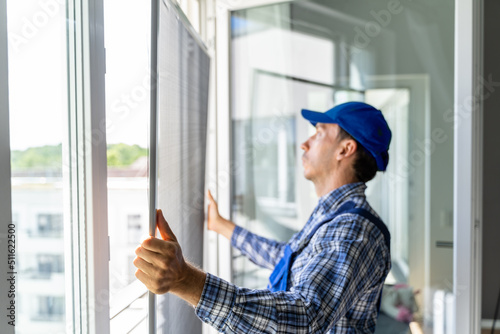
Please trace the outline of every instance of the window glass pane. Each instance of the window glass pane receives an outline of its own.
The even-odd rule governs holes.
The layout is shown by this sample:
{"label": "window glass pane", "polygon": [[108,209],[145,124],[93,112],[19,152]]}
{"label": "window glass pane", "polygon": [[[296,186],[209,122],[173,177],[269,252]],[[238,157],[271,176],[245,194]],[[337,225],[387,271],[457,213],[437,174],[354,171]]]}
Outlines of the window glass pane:
{"label": "window glass pane", "polygon": [[[234,11],[231,16],[232,110],[232,162],[237,168],[232,181],[232,218],[237,224],[261,235],[285,241],[304,225],[317,202],[313,184],[303,178],[300,144],[306,140],[314,128],[299,115],[302,108],[325,111],[336,104],[348,101],[365,101],[382,110],[393,133],[388,170],[369,182],[366,193],[368,200],[391,231],[393,269],[386,284],[405,283],[415,292],[416,305],[412,302],[414,318],[427,333],[442,333],[452,313],[449,302],[453,288],[453,251],[448,246],[453,239],[453,121],[450,116],[453,109],[454,1],[429,2],[365,1],[330,1],[316,0],[272,5]],[[234,257],[234,281],[239,285],[251,288],[265,288],[270,272],[259,268],[237,253]],[[396,319],[383,313],[379,319],[379,332],[384,333]]]}
{"label": "window glass pane", "polygon": [[109,280],[111,316],[111,333],[128,333],[147,317],[147,303],[133,300],[142,296],[144,302],[146,288],[139,286],[139,291],[131,285],[136,279],[135,274],[136,268],[132,262],[135,257],[135,248],[141,243],[141,238],[148,235],[149,218],[148,209],[148,131],[150,102],[150,61],[150,2],[135,0],[104,0],[106,63],[106,104],[108,179],[108,224],[110,240],[110,275]]}
{"label": "window glass pane", "polygon": [[71,318],[67,312],[72,306],[66,304],[72,291],[69,269],[65,266],[65,258],[71,258],[71,249],[65,248],[65,233],[68,232],[70,220],[65,214],[68,203],[62,196],[67,184],[63,178],[63,138],[69,127],[63,121],[68,110],[67,95],[67,59],[66,6],[64,1],[8,0],[9,78],[11,163],[12,169],[12,199],[13,219],[17,228],[17,275],[16,300],[17,306],[16,333],[64,333]]}

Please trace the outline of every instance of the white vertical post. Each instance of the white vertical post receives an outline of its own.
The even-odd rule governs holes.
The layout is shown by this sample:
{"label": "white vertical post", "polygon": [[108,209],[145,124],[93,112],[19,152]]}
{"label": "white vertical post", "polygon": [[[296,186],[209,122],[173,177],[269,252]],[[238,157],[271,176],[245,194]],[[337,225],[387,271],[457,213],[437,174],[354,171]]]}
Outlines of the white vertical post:
{"label": "white vertical post", "polygon": [[89,20],[84,20],[88,25],[84,31],[88,36],[84,41],[84,46],[88,47],[88,56],[86,60],[88,80],[86,99],[87,103],[90,107],[87,111],[88,118],[85,123],[86,142],[91,144],[89,149],[87,145],[86,173],[87,227],[87,245],[89,288],[89,332],[99,334],[109,333],[110,329],[109,304],[109,253],[107,187],[106,119],[105,106],[105,65],[103,1],[99,0],[83,1],[84,7],[88,12],[83,16]]}
{"label": "white vertical post", "polygon": [[13,259],[17,260],[14,253],[9,250],[16,251],[14,242],[16,237],[15,228],[12,230],[11,187],[10,150],[9,123],[8,82],[7,20],[6,5],[6,0],[0,0],[0,213],[0,258],[0,304],[2,311],[0,315],[0,327],[5,334],[14,334],[16,328],[11,324],[17,324],[17,310],[16,297],[11,293],[15,293],[15,287],[12,291],[12,286],[16,286],[15,281],[9,281],[10,276],[19,277],[15,274],[8,273],[17,271],[9,266],[8,260]]}
{"label": "white vertical post", "polygon": [[105,66],[103,0],[75,0],[68,2],[69,84],[69,127],[70,159],[72,235],[73,245],[73,275],[75,311],[75,333],[103,334],[110,332],[109,301],[109,247],[107,213],[107,167],[106,144],[105,89]]}
{"label": "white vertical post", "polygon": [[466,0],[456,0],[455,5],[455,57],[454,122],[455,128],[454,141],[454,294],[456,299],[454,319],[457,334],[469,334],[480,333],[481,305],[480,301],[481,291],[481,265],[482,171],[481,167],[482,157],[481,133],[482,111],[482,92],[480,85],[480,78],[482,74],[482,19],[482,1]]}
{"label": "white vertical post", "polygon": [[[230,12],[227,6],[217,3],[216,13],[217,17],[216,25],[217,35],[216,44],[217,59],[216,57],[217,79],[217,137],[216,141],[217,149],[217,198],[220,212],[222,216],[229,218],[231,213],[231,161],[230,157],[231,147],[231,118],[230,109],[231,103],[230,94],[231,90],[230,70],[231,66],[230,55]],[[218,246],[219,264],[218,275],[222,278],[230,281],[232,277],[232,254],[230,243],[219,235]]]}
{"label": "white vertical post", "polygon": [[[207,189],[211,191],[214,196],[218,196],[217,187],[217,154],[218,150],[217,143],[217,89],[217,80],[216,71],[217,67],[216,60],[215,44],[216,38],[216,0],[209,0],[200,2],[200,33],[208,48],[208,51],[211,57],[210,68],[208,122],[206,176]],[[219,260],[218,249],[218,235],[214,232],[210,232],[205,228],[203,269],[208,272],[218,275]],[[202,334],[213,334],[217,333],[216,329],[204,323],[202,323]]]}

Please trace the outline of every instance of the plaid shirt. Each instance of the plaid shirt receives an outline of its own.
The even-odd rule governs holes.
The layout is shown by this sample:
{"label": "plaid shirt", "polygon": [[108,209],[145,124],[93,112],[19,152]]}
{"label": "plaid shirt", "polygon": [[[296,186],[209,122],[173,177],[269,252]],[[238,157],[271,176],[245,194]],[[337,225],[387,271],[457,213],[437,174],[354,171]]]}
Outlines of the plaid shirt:
{"label": "plaid shirt", "polygon": [[[361,216],[347,213],[336,217],[319,228],[310,241],[295,258],[289,276],[289,291],[272,292],[266,289],[260,290],[241,288],[208,273],[201,298],[195,310],[199,318],[223,333],[374,333],[377,317],[377,303],[385,279],[390,269],[390,255],[384,240],[384,236],[376,226]],[[289,243],[293,251],[299,250],[306,244],[304,240],[315,225],[321,222],[324,216],[335,211],[346,201],[354,201],[357,207],[364,208],[376,215],[367,202],[364,192],[366,188],[365,183],[354,183],[345,185],[320,198],[318,204],[303,229],[292,237]],[[258,265],[272,269],[282,257],[286,243],[270,240],[256,235],[240,227],[236,227],[230,243]]]}

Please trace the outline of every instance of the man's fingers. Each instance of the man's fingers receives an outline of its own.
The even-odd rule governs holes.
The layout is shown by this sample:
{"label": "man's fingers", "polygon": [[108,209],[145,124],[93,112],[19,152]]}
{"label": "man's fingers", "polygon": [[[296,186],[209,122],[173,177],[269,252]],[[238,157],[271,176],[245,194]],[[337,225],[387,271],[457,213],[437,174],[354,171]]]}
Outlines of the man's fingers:
{"label": "man's fingers", "polygon": [[145,273],[151,276],[154,274],[155,267],[150,263],[146,261],[142,258],[138,256],[134,259],[133,264],[139,269]]}
{"label": "man's fingers", "polygon": [[150,276],[140,269],[137,269],[135,273],[136,278],[140,281],[151,291],[152,287],[152,279]]}
{"label": "man's fingers", "polygon": [[162,212],[161,210],[157,210],[157,225],[163,240],[172,241],[176,242],[177,240],[168,223],[164,217]]}
{"label": "man's fingers", "polygon": [[[139,255],[138,251],[142,254],[149,254],[154,259],[156,258],[161,259],[165,254],[167,252],[173,247],[175,247],[174,244],[176,241],[163,240],[158,238],[151,237],[151,238],[144,240],[141,244],[136,250],[136,254]],[[150,253],[146,253],[146,250],[151,252]]]}
{"label": "man's fingers", "polygon": [[209,200],[211,203],[215,203],[215,201],[209,189],[208,192],[207,190]]}
{"label": "man's fingers", "polygon": [[151,264],[156,265],[160,264],[162,260],[164,255],[161,254],[161,251],[165,249],[164,241],[157,239],[151,239],[144,243],[140,246],[136,248],[135,253],[136,255]]}

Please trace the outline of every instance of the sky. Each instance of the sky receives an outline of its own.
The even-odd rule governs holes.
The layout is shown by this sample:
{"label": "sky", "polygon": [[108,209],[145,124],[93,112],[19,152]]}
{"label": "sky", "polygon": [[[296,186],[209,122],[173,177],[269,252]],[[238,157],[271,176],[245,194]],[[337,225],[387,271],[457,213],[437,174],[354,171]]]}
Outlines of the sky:
{"label": "sky", "polygon": [[[9,94],[11,150],[21,150],[34,146],[53,145],[61,143],[67,130],[66,117],[68,106],[66,24],[64,0],[8,0],[9,66]],[[123,142],[129,144],[138,144],[146,148],[148,141],[149,99],[148,83],[150,11],[149,2],[137,0],[105,0],[105,40],[107,52],[106,97],[107,121],[107,143]]]}

